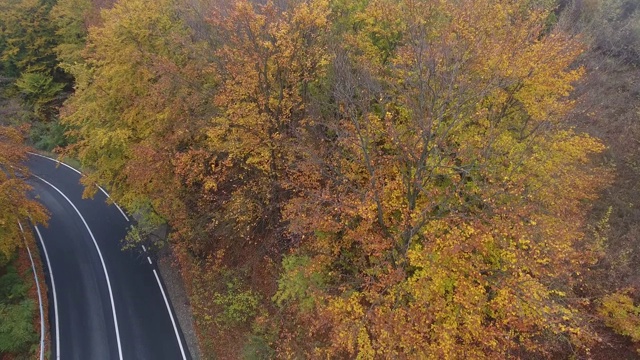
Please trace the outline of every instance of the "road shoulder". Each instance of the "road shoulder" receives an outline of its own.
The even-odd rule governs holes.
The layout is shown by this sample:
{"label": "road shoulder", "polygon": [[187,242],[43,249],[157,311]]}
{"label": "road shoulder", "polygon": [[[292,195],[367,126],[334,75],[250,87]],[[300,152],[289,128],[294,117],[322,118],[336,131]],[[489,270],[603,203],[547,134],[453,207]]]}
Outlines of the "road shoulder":
{"label": "road shoulder", "polygon": [[193,360],[198,360],[202,359],[196,336],[190,304],[182,278],[176,266],[176,260],[169,248],[167,246],[158,254],[157,265],[166,288],[176,316]]}

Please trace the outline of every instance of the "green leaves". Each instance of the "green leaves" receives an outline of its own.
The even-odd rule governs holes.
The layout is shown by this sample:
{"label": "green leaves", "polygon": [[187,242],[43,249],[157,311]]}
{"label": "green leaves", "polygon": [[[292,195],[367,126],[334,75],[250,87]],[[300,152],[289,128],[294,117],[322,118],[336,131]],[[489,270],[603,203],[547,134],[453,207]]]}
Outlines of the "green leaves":
{"label": "green leaves", "polygon": [[83,57],[82,52],[85,46],[89,20],[92,4],[90,0],[58,0],[49,14],[49,18],[55,26],[55,32],[57,40],[57,45],[54,50],[60,63],[59,67],[69,74],[75,77],[77,81],[83,82],[81,78],[84,68],[85,59]]}
{"label": "green leaves", "polygon": [[56,83],[50,74],[39,72],[23,72],[16,81],[15,85],[26,103],[31,107],[36,115],[42,119],[46,119],[48,114],[52,111],[49,107],[63,89],[65,85],[61,83]]}
{"label": "green leaves", "polygon": [[36,309],[32,300],[24,300],[14,305],[7,305],[0,302],[0,316],[3,320],[0,324],[0,353],[7,353],[18,352],[28,350],[29,346],[37,341],[38,336],[34,329],[32,319]]}
{"label": "green leaves", "polygon": [[13,266],[8,266],[4,275],[0,277],[0,317],[2,320],[0,323],[0,354],[24,352],[28,351],[30,346],[36,342],[38,337],[33,325],[33,320],[36,309],[34,302],[26,297],[26,286]]}
{"label": "green leaves", "polygon": [[222,308],[216,319],[217,324],[223,328],[245,323],[256,315],[259,302],[259,295],[250,290],[242,290],[239,280],[235,278],[232,278],[227,282],[225,291],[219,293],[215,293],[212,302]]}
{"label": "green leaves", "polygon": [[0,25],[2,29],[0,47],[0,59],[3,71],[7,76],[16,77],[25,71],[50,71],[55,68],[56,60],[53,50],[55,43],[54,30],[50,22],[46,20],[50,7],[37,0],[4,0],[0,6]]}
{"label": "green leaves", "polygon": [[278,281],[278,290],[272,299],[279,307],[285,307],[288,303],[292,301],[296,303],[301,307],[301,311],[311,311],[315,306],[316,302],[320,300],[317,296],[317,291],[322,290],[325,286],[325,274],[320,270],[314,271],[310,257],[306,256],[301,256],[291,255],[284,258],[282,264],[282,274]]}
{"label": "green leaves", "polygon": [[603,318],[607,326],[611,327],[616,333],[630,337],[635,342],[640,341],[640,307],[634,305],[633,300],[629,295],[622,292],[618,292],[613,294],[607,295],[603,298],[599,311],[600,316]]}

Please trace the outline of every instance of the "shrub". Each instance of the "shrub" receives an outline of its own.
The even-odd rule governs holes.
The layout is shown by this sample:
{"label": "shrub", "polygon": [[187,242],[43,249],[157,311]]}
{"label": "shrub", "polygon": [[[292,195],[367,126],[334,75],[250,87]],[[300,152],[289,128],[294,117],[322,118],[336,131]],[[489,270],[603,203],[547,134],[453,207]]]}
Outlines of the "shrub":
{"label": "shrub", "polygon": [[7,266],[6,270],[6,274],[0,277],[0,303],[9,304],[18,302],[24,298],[27,290],[26,286],[20,277],[16,270],[14,266]]}
{"label": "shrub", "polygon": [[312,260],[307,256],[301,256],[291,255],[283,258],[282,262],[283,270],[280,278],[278,281],[278,290],[272,299],[278,306],[283,307],[288,301],[296,301],[300,304],[301,310],[308,311],[315,307],[317,299],[313,295],[313,290],[325,287],[325,279],[321,272],[313,271],[310,265]]}
{"label": "shrub", "polygon": [[28,350],[29,346],[37,341],[37,335],[34,329],[32,321],[34,316],[35,306],[32,300],[26,299],[15,305],[0,304],[0,317],[2,320],[0,323],[0,353],[7,352],[13,353],[16,352],[22,352]]}
{"label": "shrub", "polygon": [[0,278],[0,353],[15,353],[28,351],[30,346],[37,341],[37,336],[32,322],[34,317],[35,305],[33,301],[26,298],[27,287],[19,275],[15,267],[10,265],[5,268],[6,273]]}
{"label": "shrub", "polygon": [[58,147],[63,147],[68,144],[68,140],[65,134],[67,128],[57,121],[52,121],[50,122],[38,122],[33,125],[30,132],[30,138],[36,148],[45,151],[51,151]]}
{"label": "shrub", "polygon": [[603,318],[606,325],[610,327],[617,333],[625,336],[629,336],[634,342],[640,342],[640,307],[634,305],[633,300],[630,296],[623,292],[618,292],[613,294],[608,295],[603,298],[599,313]]}
{"label": "shrub", "polygon": [[243,359],[248,360],[265,360],[274,358],[275,352],[270,346],[267,340],[263,336],[255,335],[250,335],[246,343],[244,344],[242,353]]}
{"label": "shrub", "polygon": [[223,327],[235,326],[246,322],[256,315],[259,302],[259,296],[251,290],[245,290],[241,289],[241,284],[239,279],[235,278],[231,278],[226,284],[227,290],[221,293],[215,293],[213,300],[214,303],[222,307],[221,311],[216,318],[216,322],[218,326]]}

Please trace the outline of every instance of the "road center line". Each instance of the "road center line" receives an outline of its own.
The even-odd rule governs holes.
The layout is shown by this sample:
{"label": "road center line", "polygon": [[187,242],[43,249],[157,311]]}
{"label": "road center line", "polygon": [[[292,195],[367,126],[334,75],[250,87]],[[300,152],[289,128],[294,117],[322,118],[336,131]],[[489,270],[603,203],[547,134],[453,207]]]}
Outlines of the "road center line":
{"label": "road center line", "polygon": [[59,323],[57,297],[53,272],[51,265],[46,247],[38,227],[34,226],[44,252],[47,264],[49,271],[49,276],[51,280],[51,284],[53,296],[54,310],[54,314],[56,342],[56,360],[60,360],[60,344]]}
{"label": "road center line", "polygon": [[158,285],[160,289],[166,305],[175,333],[181,352],[183,360],[187,360],[181,339],[180,338],[179,334],[174,317],[163,287],[160,280],[158,275],[155,269],[153,269],[153,272],[157,281]]}
{"label": "road center line", "polygon": [[[116,312],[114,304],[113,295],[109,277],[108,273],[102,254],[95,238],[86,221],[77,208],[64,193],[52,184],[37,175],[33,174],[33,176],[39,179],[50,186],[66,199],[68,203],[72,206],[82,221],[90,235],[97,251],[104,271],[109,293],[116,334],[119,357],[120,360],[124,359],[123,358],[122,353],[121,343]],[[57,320],[56,323],[57,326]]]}
{"label": "road center line", "polygon": [[25,236],[23,227],[20,221],[18,221],[19,227],[22,233],[25,244],[32,267],[33,272],[37,291],[39,305],[40,315],[40,325],[41,329],[40,334],[40,360],[44,360],[45,340],[45,327],[43,306],[41,290],[37,272],[33,258],[28,244]]}
{"label": "road center line", "polygon": [[147,257],[149,264],[152,264],[152,262],[150,258],[151,257]]}

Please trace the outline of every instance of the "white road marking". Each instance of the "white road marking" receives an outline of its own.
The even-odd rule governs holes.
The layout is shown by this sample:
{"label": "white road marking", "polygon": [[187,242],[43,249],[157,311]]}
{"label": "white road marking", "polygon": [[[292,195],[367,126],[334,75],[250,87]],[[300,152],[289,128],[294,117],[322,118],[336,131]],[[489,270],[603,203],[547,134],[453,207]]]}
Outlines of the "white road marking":
{"label": "white road marking", "polygon": [[97,186],[103,193],[107,198],[110,198],[109,194],[104,190],[105,189],[100,186],[98,184]]}
{"label": "white road marking", "polygon": [[[117,321],[110,284],[105,264],[96,241],[86,222],[78,210],[62,192],[50,183],[36,175],[33,175],[48,184],[60,193],[72,206],[76,211],[82,220],[90,234],[98,251],[107,280],[110,296],[116,330],[120,360],[122,360],[122,352]],[[164,299],[174,330],[181,352],[183,360],[187,360],[175,321],[174,317],[157,273],[155,269],[153,271]],[[35,155],[55,162],[67,167],[77,173],[83,175],[80,171],[58,160],[40,154],[29,152],[29,154]],[[131,221],[121,208],[114,201],[113,203],[118,209],[128,222]],[[109,198],[110,198],[109,194],[99,185],[95,185]],[[57,317],[57,305],[56,308],[56,327],[58,326]],[[58,352],[57,359],[59,360],[59,346],[57,346]],[[56,304],[55,297],[55,288],[54,291],[54,304]],[[146,253],[147,249],[142,245],[143,249]],[[147,260],[151,263],[149,256]],[[57,341],[59,341],[59,336],[57,336]],[[51,280],[53,285],[53,276]],[[56,335],[58,332],[56,329]]]}
{"label": "white road marking", "polygon": [[34,174],[34,176],[50,186],[58,192],[62,196],[63,196],[74,209],[82,221],[90,235],[97,251],[104,271],[109,293],[114,321],[118,349],[119,355],[119,359],[122,360],[123,358],[119,331],[117,317],[115,308],[114,303],[112,290],[109,277],[105,263],[99,247],[96,240],[87,223],[77,208],[64,193],[52,184],[40,177]]}
{"label": "white road marking", "polygon": [[50,160],[55,162],[66,167],[79,174],[82,175],[82,174],[80,171],[65,163],[47,156],[32,152],[27,152],[32,155],[33,155]]}
{"label": "white road marking", "polygon": [[[128,222],[130,222],[130,220],[128,216],[125,213],[119,206],[116,202],[112,202],[127,221]],[[107,198],[111,199],[110,195],[100,186],[98,185],[96,185],[105,195]]]}
{"label": "white road marking", "polygon": [[147,252],[147,250],[145,246],[143,245],[141,245],[143,250],[146,252]]}
{"label": "white road marking", "polygon": [[38,227],[34,226],[42,247],[44,251],[47,264],[51,281],[52,291],[53,295],[54,309],[55,327],[56,341],[56,360],[60,360],[60,341],[58,309],[57,300],[57,296],[54,279],[53,272],[51,265],[46,247]]}
{"label": "white road marking", "polygon": [[39,305],[40,315],[40,325],[41,329],[40,334],[40,360],[44,360],[45,342],[45,330],[44,313],[43,309],[42,300],[41,290],[34,261],[29,247],[26,241],[26,237],[24,235],[24,230],[22,224],[18,221],[20,229],[23,234],[23,238],[25,242],[25,247],[26,247],[33,271],[35,281],[36,285]]}
{"label": "white road marking", "polygon": [[[85,176],[80,171],[65,163],[47,156],[36,153],[30,152],[28,152],[29,154],[37,156],[46,159],[50,160],[64,166],[81,175],[81,176]],[[127,221],[128,222],[130,222],[130,219],[116,202],[112,202]],[[96,184],[97,187],[104,193],[107,198],[110,198],[110,195],[100,186]]]}
{"label": "white road marking", "polygon": [[151,257],[147,257],[149,264],[152,264],[152,262],[150,258]]}
{"label": "white road marking", "polygon": [[127,221],[128,222],[130,222],[130,219],[129,218],[125,213],[120,207],[117,203],[113,202],[113,203],[123,216]]}
{"label": "white road marking", "polygon": [[180,338],[179,334],[174,317],[172,312],[168,301],[164,290],[161,283],[158,275],[155,269],[154,268],[153,272],[156,278],[159,287],[161,291],[173,326],[175,333],[181,352],[183,360],[187,360],[184,350],[182,342]]}

